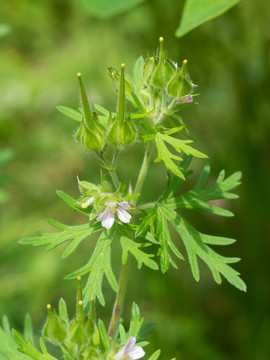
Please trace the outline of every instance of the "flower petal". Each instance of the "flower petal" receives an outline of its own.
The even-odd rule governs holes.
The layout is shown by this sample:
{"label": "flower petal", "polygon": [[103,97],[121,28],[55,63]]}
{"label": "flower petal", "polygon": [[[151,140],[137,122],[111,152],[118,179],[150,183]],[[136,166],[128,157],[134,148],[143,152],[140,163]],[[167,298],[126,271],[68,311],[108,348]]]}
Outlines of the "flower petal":
{"label": "flower petal", "polygon": [[123,223],[129,223],[131,218],[131,215],[123,209],[120,207],[118,207],[116,211],[119,218]]}
{"label": "flower petal", "polygon": [[104,212],[98,215],[97,219],[98,221],[102,221],[102,226],[106,228],[106,229],[110,229],[112,226],[114,222],[114,214],[107,208]]}
{"label": "flower petal", "polygon": [[117,353],[114,357],[117,360],[119,360],[123,358],[124,356],[129,355],[129,353],[133,348],[136,342],[136,338],[134,337],[130,337],[126,343]]}
{"label": "flower petal", "polygon": [[105,202],[105,205],[109,205],[111,203],[115,203],[115,201],[111,200],[109,200]]}
{"label": "flower petal", "polygon": [[142,347],[138,346],[134,346],[133,349],[132,349],[128,352],[128,356],[129,355],[131,360],[135,360],[141,358],[145,355],[145,352]]}
{"label": "flower petal", "polygon": [[119,202],[118,205],[122,208],[126,210],[131,208],[131,207],[127,201],[122,201],[124,202]]}

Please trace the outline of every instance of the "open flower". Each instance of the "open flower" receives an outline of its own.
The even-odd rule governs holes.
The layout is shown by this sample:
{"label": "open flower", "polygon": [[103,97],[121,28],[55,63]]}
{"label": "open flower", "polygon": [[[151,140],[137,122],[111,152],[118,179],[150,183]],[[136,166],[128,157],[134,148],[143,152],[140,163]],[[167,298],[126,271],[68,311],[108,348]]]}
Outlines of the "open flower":
{"label": "open flower", "polygon": [[135,346],[136,340],[136,338],[134,337],[130,337],[126,343],[117,353],[114,357],[115,360],[120,360],[126,358],[124,359],[134,360],[142,358],[145,354],[144,350],[139,346]]}
{"label": "open flower", "polygon": [[104,203],[108,206],[107,207],[104,212],[98,215],[97,219],[98,221],[102,221],[102,226],[106,228],[106,229],[110,229],[112,226],[114,222],[115,218],[115,213],[116,213],[119,219],[124,223],[129,223],[131,218],[131,215],[126,211],[124,210],[130,209],[131,206],[129,205],[127,201],[118,202],[116,201],[110,200]]}

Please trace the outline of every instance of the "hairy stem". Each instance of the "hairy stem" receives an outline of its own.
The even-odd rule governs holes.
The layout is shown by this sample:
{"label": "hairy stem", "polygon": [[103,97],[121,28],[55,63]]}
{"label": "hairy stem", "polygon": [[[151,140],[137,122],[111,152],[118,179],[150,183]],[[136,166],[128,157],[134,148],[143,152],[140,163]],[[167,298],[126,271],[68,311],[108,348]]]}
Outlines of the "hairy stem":
{"label": "hairy stem", "polygon": [[[153,146],[153,142],[148,142],[147,145],[143,161],[141,168],[136,185],[134,191],[135,195],[137,193],[140,193],[146,176],[151,158]],[[135,198],[133,201],[133,205],[135,206],[137,202],[138,198]]]}
{"label": "hairy stem", "polygon": [[116,329],[119,318],[120,318],[123,307],[124,300],[125,296],[127,280],[128,270],[130,260],[130,256],[128,254],[127,262],[123,265],[122,265],[120,277],[119,282],[119,287],[116,298],[113,310],[112,316],[109,327],[108,334],[111,337],[113,337]]}
{"label": "hairy stem", "polygon": [[[122,312],[125,297],[127,282],[128,269],[130,260],[130,253],[128,256],[126,263],[122,265],[120,277],[119,282],[119,288],[116,297],[108,332],[109,336],[112,337],[114,336],[117,325]],[[137,181],[135,188],[134,193],[140,193],[146,176],[151,158],[153,144],[152,142],[147,144],[146,150],[139,175]],[[137,198],[133,199],[133,206],[136,206]]]}

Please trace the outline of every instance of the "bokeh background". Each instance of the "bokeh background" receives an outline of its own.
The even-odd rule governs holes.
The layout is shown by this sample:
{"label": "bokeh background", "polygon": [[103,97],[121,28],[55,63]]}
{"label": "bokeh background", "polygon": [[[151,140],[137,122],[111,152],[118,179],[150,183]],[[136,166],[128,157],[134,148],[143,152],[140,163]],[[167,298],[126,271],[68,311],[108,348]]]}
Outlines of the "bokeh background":
{"label": "bokeh background", "polygon": [[[220,286],[216,285],[207,269],[201,264],[202,278],[198,285],[193,279],[187,261],[179,264],[179,270],[170,270],[166,275],[146,269],[136,271],[133,261],[128,290],[126,309],[124,315],[128,318],[132,301],[137,301],[147,322],[157,324],[150,338],[149,353],[158,347],[162,349],[161,359],[206,360],[248,359],[267,360],[270,354],[269,267],[269,189],[270,43],[270,2],[246,0],[222,16],[203,25],[179,39],[174,34],[179,24],[183,1],[175,0],[148,0],[131,10],[102,20],[88,13],[83,1],[49,0],[45,1],[17,0],[2,0],[0,4],[0,22],[11,27],[3,31],[0,41],[0,147],[13,151],[13,158],[5,168],[5,188],[9,194],[9,200],[0,206],[0,315],[7,314],[13,326],[20,331],[25,313],[31,314],[38,336],[46,315],[45,307],[48,302],[55,306],[61,295],[74,308],[76,283],[63,281],[65,275],[86,262],[93,248],[91,241],[85,241],[71,259],[59,260],[63,247],[47,254],[43,248],[22,247],[16,243],[22,236],[34,234],[37,230],[50,231],[46,218],[53,218],[67,224],[82,223],[85,219],[73,213],[56,195],[55,190],[60,189],[78,198],[76,176],[98,182],[98,168],[91,162],[91,158],[72,139],[77,124],[57,112],[56,105],[79,107],[78,86],[76,76],[78,70],[83,73],[89,96],[93,101],[113,110],[116,98],[106,68],[110,66],[117,67],[124,61],[130,73],[138,56],[154,51],[157,45],[159,36],[163,35],[170,57],[180,62],[187,57],[192,80],[199,86],[198,105],[191,105],[181,114],[189,126],[191,134],[200,140],[198,147],[209,155],[213,179],[223,167],[228,174],[238,170],[243,171],[243,183],[237,190],[241,199],[224,204],[237,216],[223,219],[199,213],[192,214],[192,222],[203,232],[237,238],[237,243],[221,250],[224,255],[239,256],[243,260],[235,265],[247,283],[248,293],[242,293],[225,282]],[[136,144],[123,154],[120,169],[121,176],[136,178],[142,155],[140,147]],[[159,194],[164,184],[164,168],[153,165],[146,187],[147,197],[153,198]],[[105,283],[106,309],[100,309],[108,321],[114,295]],[[190,181],[194,182],[204,164],[202,160],[195,163],[195,172]],[[115,254],[114,260],[116,272],[119,267],[119,254]]]}

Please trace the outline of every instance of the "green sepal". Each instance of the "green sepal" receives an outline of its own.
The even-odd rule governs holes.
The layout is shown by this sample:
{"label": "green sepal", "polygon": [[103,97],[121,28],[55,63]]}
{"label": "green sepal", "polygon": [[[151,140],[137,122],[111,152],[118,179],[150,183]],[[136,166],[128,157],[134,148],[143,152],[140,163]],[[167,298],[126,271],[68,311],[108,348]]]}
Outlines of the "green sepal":
{"label": "green sepal", "polygon": [[63,320],[59,317],[55,310],[53,312],[49,307],[48,310],[48,316],[45,324],[43,330],[43,334],[46,339],[54,343],[54,344],[58,344],[66,339],[67,335],[66,325]]}
{"label": "green sepal", "polygon": [[184,76],[180,75],[180,73],[177,73],[168,84],[167,89],[168,94],[172,96],[180,99],[188,95],[192,92],[193,88],[192,83],[185,78]]}
{"label": "green sepal", "polygon": [[70,326],[70,341],[76,344],[81,345],[85,343],[88,337],[87,336],[84,326],[82,322],[74,319]]}

